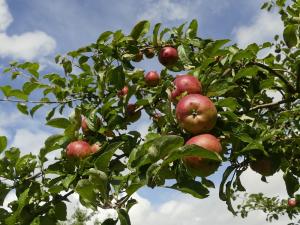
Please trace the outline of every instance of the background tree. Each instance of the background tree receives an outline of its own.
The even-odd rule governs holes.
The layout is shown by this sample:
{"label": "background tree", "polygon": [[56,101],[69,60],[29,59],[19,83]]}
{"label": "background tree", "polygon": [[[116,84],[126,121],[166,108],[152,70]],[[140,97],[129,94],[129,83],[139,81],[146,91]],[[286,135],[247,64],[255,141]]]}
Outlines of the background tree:
{"label": "background tree", "polygon": [[[127,211],[137,202],[131,197],[138,189],[146,185],[153,188],[159,186],[177,190],[201,199],[209,196],[209,189],[216,185],[206,177],[217,170],[224,173],[219,189],[220,200],[225,201],[233,215],[247,216],[247,211],[259,209],[288,215],[292,219],[299,215],[300,196],[296,194],[299,189],[300,159],[300,103],[300,77],[299,24],[300,2],[295,0],[286,6],[285,0],[264,3],[263,8],[278,7],[284,24],[283,41],[277,35],[273,43],[251,44],[244,49],[229,44],[229,40],[218,40],[204,39],[197,36],[197,21],[193,20],[186,28],[185,24],[175,28],[161,28],[161,24],[155,24],[149,36],[150,22],[140,21],[127,36],[120,30],[114,32],[108,31],[101,34],[96,42],[55,58],[56,63],[62,66],[64,73],[39,73],[39,64],[30,62],[12,62],[4,73],[11,76],[11,83],[0,86],[4,97],[1,101],[15,102],[20,112],[33,117],[36,111],[42,107],[52,107],[45,117],[47,125],[62,130],[57,134],[49,137],[38,155],[29,154],[21,155],[19,149],[12,147],[8,149],[6,137],[0,137],[1,160],[0,165],[1,204],[9,192],[14,190],[18,199],[9,204],[9,209],[0,208],[0,221],[5,224],[51,224],[66,220],[66,202],[73,193],[79,193],[81,204],[96,211],[111,208],[117,211],[118,219],[108,219],[101,224],[116,224],[119,219],[121,225],[131,224]],[[240,176],[248,167],[261,174],[263,183],[270,176],[281,170],[288,194],[294,200],[294,204],[253,195],[241,206],[235,208],[232,203],[240,193],[246,191],[240,180]],[[153,121],[145,138],[137,131],[126,132],[129,125],[139,120],[143,112]],[[150,58],[156,56],[165,69],[159,73],[152,71],[151,75],[144,76],[145,72],[138,64],[145,57]],[[175,81],[172,72],[179,72],[188,74],[187,87],[181,87],[181,81]],[[56,150],[57,156],[54,161],[47,158],[48,154]],[[195,78],[199,81],[197,89],[189,88],[196,83],[188,81]],[[257,57],[264,49],[271,50],[265,57]],[[280,100],[274,101],[269,93],[275,93]],[[221,162],[226,166],[225,172],[218,169]],[[273,214],[268,220],[279,218]],[[71,116],[65,116],[71,111]]]}

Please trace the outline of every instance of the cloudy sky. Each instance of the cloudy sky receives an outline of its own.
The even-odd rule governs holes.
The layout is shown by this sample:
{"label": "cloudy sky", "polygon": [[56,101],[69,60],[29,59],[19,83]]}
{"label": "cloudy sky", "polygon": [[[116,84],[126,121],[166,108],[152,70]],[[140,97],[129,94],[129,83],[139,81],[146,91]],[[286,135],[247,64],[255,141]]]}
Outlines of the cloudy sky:
{"label": "cloudy sky", "polygon": [[[53,0],[49,1],[33,0],[0,0],[0,72],[12,60],[36,60],[42,63],[46,70],[53,67],[53,57],[57,54],[61,54],[92,42],[104,31],[122,29],[128,33],[136,22],[142,19],[149,19],[151,23],[162,22],[164,26],[176,26],[196,18],[199,24],[199,36],[217,39],[222,38],[228,38],[243,47],[252,42],[261,42],[271,40],[275,34],[280,33],[282,29],[282,24],[276,14],[262,12],[259,8],[263,1],[257,0],[209,0],[145,0],[141,1],[127,0]],[[225,203],[218,200],[216,191],[212,191],[211,197],[204,200],[198,200],[177,192],[161,189],[151,189],[145,188],[138,193],[139,205],[133,208],[131,213],[133,224],[156,225],[212,224],[217,225],[253,224],[266,224],[264,215],[257,213],[253,213],[246,219],[234,218],[226,209]],[[46,137],[55,131],[44,127],[43,115],[38,114],[34,120],[21,115],[16,110],[13,104],[0,102],[0,135],[8,136],[10,145],[19,147],[25,152],[38,152]],[[244,177],[243,181],[250,192],[263,192],[272,195],[286,197],[284,186],[280,175],[270,178],[270,185],[261,184],[259,176],[248,170]],[[142,64],[147,69],[160,69],[158,63],[152,60],[151,62]],[[138,124],[139,128],[146,132],[147,128],[147,122]],[[286,224],[288,219],[282,218],[277,224]],[[8,80],[4,77],[0,77],[0,86]],[[218,182],[219,174],[211,178]],[[4,97],[0,93],[0,98]]]}

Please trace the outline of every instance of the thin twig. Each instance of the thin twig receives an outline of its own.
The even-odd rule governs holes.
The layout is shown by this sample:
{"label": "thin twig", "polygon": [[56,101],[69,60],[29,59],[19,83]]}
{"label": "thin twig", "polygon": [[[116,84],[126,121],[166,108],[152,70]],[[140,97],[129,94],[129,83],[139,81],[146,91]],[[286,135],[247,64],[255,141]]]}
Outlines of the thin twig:
{"label": "thin twig", "polygon": [[255,107],[250,108],[250,111],[255,110],[261,108],[267,108],[279,105],[285,103],[291,102],[294,100],[292,99],[283,99],[283,100],[276,102],[267,103],[259,105],[253,106]]}
{"label": "thin twig", "polygon": [[26,103],[43,104],[63,104],[79,100],[81,100],[84,98],[74,98],[76,99],[71,99],[63,101],[37,101],[25,100],[9,99],[0,99],[0,102],[11,102],[22,103]]}

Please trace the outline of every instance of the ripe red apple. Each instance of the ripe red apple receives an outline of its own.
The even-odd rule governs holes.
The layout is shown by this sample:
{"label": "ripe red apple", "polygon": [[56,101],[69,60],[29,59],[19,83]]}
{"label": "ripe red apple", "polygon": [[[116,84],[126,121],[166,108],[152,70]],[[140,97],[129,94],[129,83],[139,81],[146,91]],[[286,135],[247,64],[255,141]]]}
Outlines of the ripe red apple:
{"label": "ripe red apple", "polygon": [[132,60],[132,61],[136,62],[140,62],[143,58],[143,54],[140,50],[134,57]]}
{"label": "ripe red apple", "polygon": [[66,153],[68,157],[73,158],[80,158],[80,159],[85,157],[91,154],[92,153],[91,146],[87,142],[80,140],[76,141],[74,141],[69,144],[68,145],[66,149]]}
{"label": "ripe red apple", "polygon": [[[204,159],[198,156],[187,156],[183,158],[184,165],[185,164],[192,175],[205,177],[210,175],[216,171],[220,164],[219,162],[212,160],[208,159]],[[199,146],[210,151],[221,153],[222,151],[222,147],[218,138],[210,134],[202,134],[194,137],[193,137],[186,142],[186,145],[189,145],[194,144]]]}
{"label": "ripe red apple", "polygon": [[81,124],[81,128],[83,133],[87,133],[89,130],[87,123],[87,121],[85,120],[87,120],[85,116],[82,116]]}
{"label": "ripe red apple", "polygon": [[217,118],[217,112],[216,108],[214,104],[208,97],[198,94],[191,94],[182,98],[178,103],[176,107],[176,117],[179,124],[184,130],[193,134],[198,134],[207,132],[211,130],[215,126]]}
{"label": "ripe red apple", "polygon": [[118,91],[117,95],[120,97],[122,97],[128,94],[129,89],[128,86],[124,86],[121,90]]}
{"label": "ripe red apple", "polygon": [[288,206],[291,207],[295,207],[297,204],[297,200],[294,198],[289,198],[288,201]]}
{"label": "ripe red apple", "polygon": [[133,122],[137,121],[140,117],[141,115],[141,111],[139,110],[140,111],[136,111],[137,107],[135,104],[128,104],[126,108],[126,118],[128,122]]}
{"label": "ripe red apple", "polygon": [[171,100],[174,101],[178,99],[183,93],[192,94],[201,94],[202,92],[202,87],[201,83],[197,78],[192,75],[187,74],[185,75],[180,75],[176,76],[176,77],[173,83],[174,83],[175,88],[171,93]]}
{"label": "ripe red apple", "polygon": [[278,169],[280,165],[280,160],[279,160],[274,157],[268,157],[261,155],[259,156],[256,157],[258,158],[254,161],[251,161],[250,164],[250,168],[254,171],[264,176],[272,176]]}
{"label": "ripe red apple", "polygon": [[168,46],[167,46],[165,47],[164,47],[160,50],[158,58],[160,63],[165,66],[170,66],[175,65],[179,58],[178,53],[176,48]]}
{"label": "ripe red apple", "polygon": [[152,71],[148,72],[145,76],[145,81],[147,85],[152,86],[157,86],[159,83],[160,79],[160,75],[155,71]]}
{"label": "ripe red apple", "polygon": [[146,48],[144,51],[145,56],[150,59],[151,57],[152,59],[155,55],[155,51],[154,48],[149,47],[151,48]]}

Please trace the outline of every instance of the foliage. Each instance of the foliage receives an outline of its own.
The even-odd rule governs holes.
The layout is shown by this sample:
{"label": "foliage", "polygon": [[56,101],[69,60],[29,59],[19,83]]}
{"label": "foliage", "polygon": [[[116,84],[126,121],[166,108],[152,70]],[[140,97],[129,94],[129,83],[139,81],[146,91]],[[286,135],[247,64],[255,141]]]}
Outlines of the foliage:
{"label": "foliage", "polygon": [[[285,1],[275,1],[262,7],[270,9],[276,5],[280,8],[280,13],[284,22],[283,41],[276,35],[274,43],[268,42],[260,45],[253,43],[242,49],[226,40],[203,39],[197,36],[197,21],[193,20],[186,29],[184,24],[178,27],[161,29],[161,24],[155,24],[151,33],[149,21],[140,21],[127,36],[120,29],[114,32],[108,31],[101,34],[96,42],[55,58],[56,63],[62,66],[64,72],[55,72],[44,74],[39,70],[39,64],[30,62],[12,62],[3,75],[11,77],[11,83],[0,86],[3,96],[2,102],[7,101],[15,102],[19,112],[33,117],[37,111],[46,106],[52,108],[45,117],[47,126],[61,129],[59,133],[48,137],[38,155],[22,155],[19,149],[12,147],[8,149],[6,137],[0,137],[0,179],[1,191],[0,200],[2,204],[9,191],[15,191],[18,200],[11,202],[8,209],[0,208],[0,222],[8,225],[21,224],[54,224],[58,221],[66,221],[66,203],[69,196],[76,192],[80,197],[81,204],[94,210],[111,208],[116,210],[121,225],[130,225],[130,219],[128,215],[129,208],[137,202],[131,197],[138,189],[146,185],[153,188],[158,186],[175,189],[201,199],[209,196],[209,188],[215,187],[213,182],[204,177],[200,178],[192,176],[182,162],[183,156],[194,155],[216,161],[222,161],[226,166],[219,189],[219,198],[228,205],[228,209],[235,215],[239,211],[231,205],[236,193],[246,191],[240,180],[241,174],[246,170],[251,162],[267,157],[276,162],[276,171],[283,171],[288,195],[292,197],[299,190],[300,162],[300,60],[299,21],[300,1],[293,1],[289,6],[284,6]],[[182,72],[192,74],[200,80],[203,86],[203,94],[209,97],[217,107],[218,115],[217,123],[211,133],[220,138],[224,151],[221,156],[194,145],[187,146],[183,145],[192,135],[181,129],[175,118],[175,105],[168,99],[168,92],[173,86],[173,72]],[[172,46],[178,49],[179,60],[176,64],[164,68],[160,73],[160,85],[153,87],[147,86],[144,79],[144,70],[138,67],[137,56],[151,48],[157,55],[163,46]],[[85,140],[92,145],[96,142],[101,143],[101,150],[81,160],[68,159],[65,152],[66,146],[74,140]],[[135,112],[142,112],[151,119],[150,131],[144,139],[138,131],[126,131],[129,125],[134,124],[139,117],[132,119],[126,109],[129,103],[135,103]],[[268,207],[260,202],[269,200],[259,195],[250,197],[250,203],[242,208],[242,216],[246,216],[248,211],[254,209],[268,210]],[[299,215],[300,210],[298,206],[293,210],[280,208],[281,212],[292,216]],[[87,118],[88,132],[80,132],[82,115]],[[125,86],[129,86],[128,95],[119,96],[118,92]],[[275,51],[263,57],[258,57],[262,50],[270,50],[275,47]],[[48,160],[48,154],[55,151],[59,154],[55,160]],[[102,224],[117,224],[115,220],[109,219]],[[281,99],[277,102],[270,96],[273,93]],[[173,181],[173,185],[166,185],[166,179]],[[65,116],[70,109],[74,112],[69,117]],[[266,181],[264,175],[261,180]]]}

